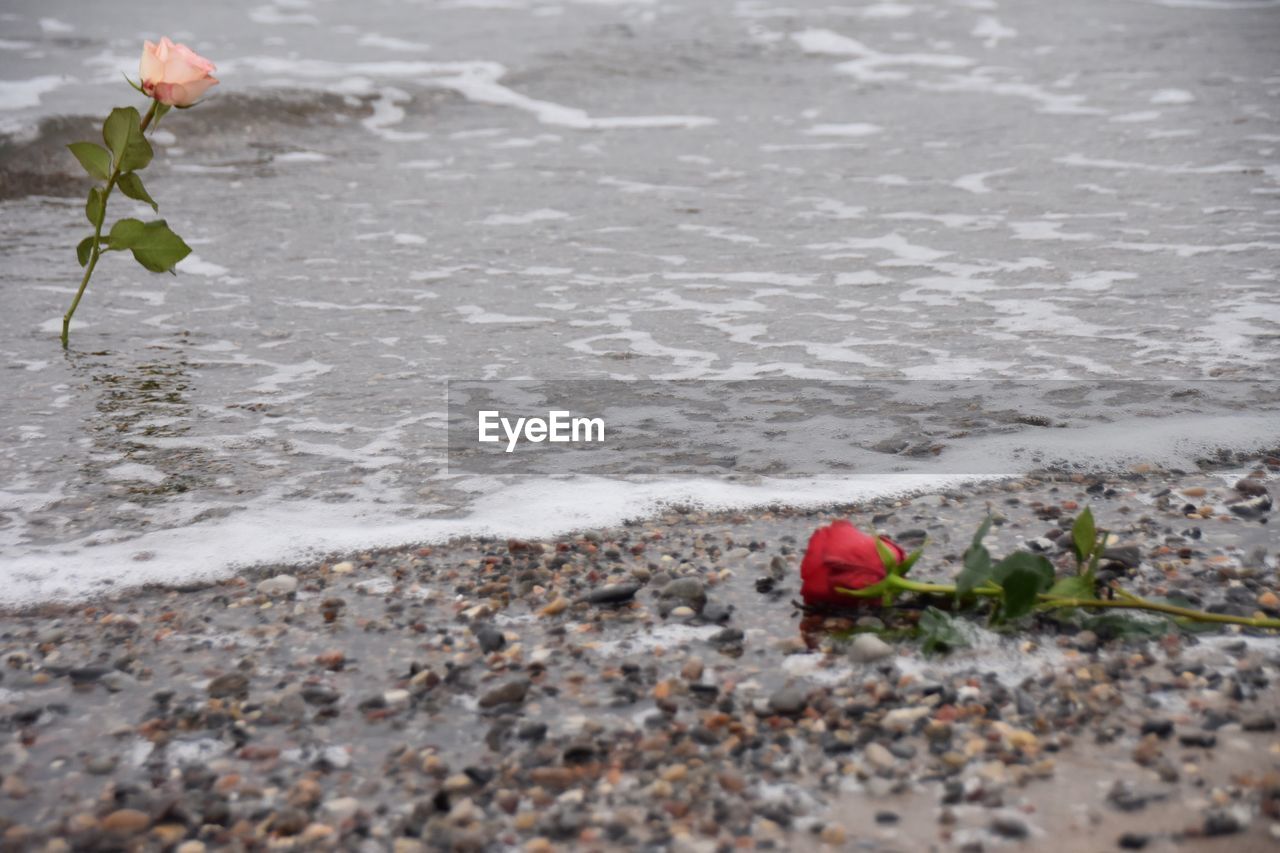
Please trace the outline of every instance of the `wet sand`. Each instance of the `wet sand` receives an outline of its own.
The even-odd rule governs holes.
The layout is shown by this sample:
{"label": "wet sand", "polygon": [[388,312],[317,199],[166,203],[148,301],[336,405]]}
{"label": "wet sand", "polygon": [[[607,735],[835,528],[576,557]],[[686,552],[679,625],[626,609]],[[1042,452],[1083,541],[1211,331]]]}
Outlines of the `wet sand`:
{"label": "wet sand", "polygon": [[1148,471],[1104,478],[1048,475],[821,511],[769,508],[713,515],[688,507],[622,526],[537,542],[479,540],[338,557],[304,566],[270,567],[223,583],[135,592],[87,604],[49,605],[2,617],[0,716],[6,724],[0,806],[8,849],[296,849],[417,850],[582,849],[1056,849],[1233,850],[1274,849],[1280,820],[1280,738],[1276,734],[1280,640],[1253,630],[1127,638],[1041,618],[1004,636],[973,626],[971,647],[929,659],[899,630],[887,645],[851,639],[882,616],[900,630],[915,613],[860,610],[845,618],[806,618],[794,608],[802,548],[813,527],[837,516],[928,547],[915,575],[947,579],[981,517],[998,515],[990,546],[996,555],[1043,538],[1060,569],[1071,563],[1049,537],[1085,504],[1118,539],[1107,569],[1140,595],[1177,592],[1212,610],[1276,612],[1276,534],[1267,512],[1245,519],[1229,508],[1280,477],[1280,461],[1274,458],[1186,473]]}

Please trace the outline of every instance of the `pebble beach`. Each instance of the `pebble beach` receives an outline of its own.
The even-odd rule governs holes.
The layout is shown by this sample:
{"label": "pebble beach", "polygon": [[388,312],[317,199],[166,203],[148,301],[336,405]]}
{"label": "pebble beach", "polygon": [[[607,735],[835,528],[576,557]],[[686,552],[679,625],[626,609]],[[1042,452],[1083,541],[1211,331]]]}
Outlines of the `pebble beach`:
{"label": "pebble beach", "polygon": [[542,541],[480,540],[343,555],[305,565],[267,567],[227,580],[12,611],[0,621],[3,844],[11,850],[555,850],[853,849],[883,851],[1021,849],[1268,850],[1280,846],[1280,734],[1276,733],[1280,638],[1250,629],[1135,631],[1037,616],[1004,633],[965,617],[966,643],[946,655],[925,656],[908,629],[920,612],[905,598],[892,613],[868,606],[835,616],[805,614],[796,607],[799,559],[813,527],[843,517],[927,549],[913,577],[951,579],[974,528],[990,513],[992,553],[1040,549],[1069,571],[1062,532],[1085,505],[1114,537],[1102,570],[1139,595],[1175,594],[1205,610],[1246,615],[1279,613],[1276,534],[1270,511],[1280,458],[1225,460],[1187,473],[1145,469],[1105,477],[1047,474],[818,511],[768,507],[723,514],[676,506],[659,516]]}

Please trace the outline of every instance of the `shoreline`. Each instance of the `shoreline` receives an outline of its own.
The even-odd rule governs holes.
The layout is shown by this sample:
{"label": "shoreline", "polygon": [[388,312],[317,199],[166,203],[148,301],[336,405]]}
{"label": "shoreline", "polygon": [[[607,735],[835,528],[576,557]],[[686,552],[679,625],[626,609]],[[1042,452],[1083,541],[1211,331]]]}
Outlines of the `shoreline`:
{"label": "shoreline", "polygon": [[[0,714],[10,733],[0,785],[0,820],[7,846],[141,844],[191,853],[205,848],[425,850],[665,847],[708,851],[739,844],[838,849],[858,839],[876,849],[956,848],[1067,837],[1082,850],[1114,849],[1127,832],[1153,850],[1194,848],[1219,833],[1236,849],[1254,849],[1280,830],[1279,637],[1249,630],[1131,638],[1043,620],[1008,636],[973,627],[972,647],[930,659],[910,640],[850,643],[854,619],[880,619],[874,609],[805,626],[789,601],[798,597],[798,564],[810,531],[836,515],[910,542],[923,534],[932,541],[913,577],[947,579],[979,519],[992,509],[1004,517],[988,541],[996,555],[1053,532],[1058,521],[1085,504],[1120,538],[1114,568],[1138,594],[1177,591],[1205,607],[1268,607],[1277,593],[1277,528],[1229,512],[1238,464],[1187,473],[1144,471],[1102,480],[1081,476],[1028,477],[842,506],[709,512],[687,507],[612,527],[533,541],[477,538],[364,552],[294,566],[268,565],[209,585],[127,591],[121,596],[0,614]],[[1254,465],[1261,488],[1275,491],[1280,459]]]}

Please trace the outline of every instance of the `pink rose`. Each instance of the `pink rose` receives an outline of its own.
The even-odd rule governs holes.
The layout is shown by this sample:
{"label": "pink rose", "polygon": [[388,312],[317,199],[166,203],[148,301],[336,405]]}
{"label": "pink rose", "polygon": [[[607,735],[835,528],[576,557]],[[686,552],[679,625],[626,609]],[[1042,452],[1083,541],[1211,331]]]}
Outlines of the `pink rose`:
{"label": "pink rose", "polygon": [[213,63],[197,54],[184,44],[175,44],[167,37],[162,37],[158,45],[149,41],[145,42],[140,64],[141,83],[143,91],[163,104],[171,106],[184,107],[194,104],[207,90],[219,82],[210,74],[216,69]]}

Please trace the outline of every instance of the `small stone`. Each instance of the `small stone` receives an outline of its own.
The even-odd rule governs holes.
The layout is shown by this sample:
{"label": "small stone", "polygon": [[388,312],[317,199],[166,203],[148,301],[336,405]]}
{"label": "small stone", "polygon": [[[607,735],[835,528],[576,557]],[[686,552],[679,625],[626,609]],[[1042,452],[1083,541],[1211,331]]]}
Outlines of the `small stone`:
{"label": "small stone", "polygon": [[894,648],[879,637],[872,633],[861,633],[854,639],[849,649],[849,658],[856,663],[872,663],[890,657],[894,654]]}
{"label": "small stone", "polygon": [[352,797],[344,797],[327,801],[321,806],[321,811],[328,820],[339,823],[352,817],[361,809],[360,801]]}
{"label": "small stone", "polygon": [[1173,733],[1174,729],[1174,725],[1172,721],[1165,719],[1156,719],[1154,720],[1148,720],[1142,723],[1140,731],[1143,736],[1152,734],[1163,740],[1169,738]]}
{"label": "small stone", "polygon": [[558,596],[539,611],[539,615],[545,617],[553,616],[563,612],[568,608],[570,603],[568,599],[562,596]]}
{"label": "small stone", "polygon": [[243,673],[228,673],[212,679],[207,686],[207,693],[214,698],[227,698],[242,697],[248,694],[249,680]]}
{"label": "small stone", "polygon": [[926,706],[913,708],[900,708],[889,711],[881,720],[881,727],[888,731],[899,733],[909,732],[915,724],[929,715],[932,709]]}
{"label": "small stone", "polygon": [[1275,717],[1267,714],[1261,714],[1245,718],[1241,722],[1241,728],[1247,732],[1273,732],[1277,730],[1277,721]]}
{"label": "small stone", "polygon": [[0,792],[6,796],[13,799],[21,799],[27,796],[30,792],[30,790],[24,781],[18,775],[7,775],[0,784]]}
{"label": "small stone", "polygon": [[1215,837],[1234,834],[1243,830],[1246,824],[1234,812],[1226,810],[1213,810],[1207,814],[1204,821],[1203,830],[1204,836]]}
{"label": "small stone", "polygon": [[87,772],[93,775],[106,775],[111,773],[115,770],[118,763],[118,756],[110,755],[92,755],[85,760],[85,768]]}
{"label": "small stone", "polygon": [[428,848],[421,842],[416,839],[406,838],[401,837],[394,840],[392,847],[392,853],[426,853]]}
{"label": "small stone", "polygon": [[1241,494],[1251,496],[1259,496],[1267,494],[1267,488],[1260,480],[1252,478],[1243,478],[1235,483],[1234,489]]}
{"label": "small stone", "polygon": [[480,698],[479,705],[483,708],[491,708],[499,705],[520,703],[524,701],[531,684],[527,679],[513,679],[489,691]]}
{"label": "small stone", "polygon": [[583,600],[589,603],[600,606],[619,606],[633,600],[636,594],[642,587],[638,584],[615,584],[605,586],[584,596]]}
{"label": "small stone", "polygon": [[897,765],[897,760],[889,750],[881,744],[873,742],[866,747],[864,751],[864,757],[876,768],[880,770],[889,770],[893,768]]}
{"label": "small stone", "polygon": [[832,846],[843,846],[846,842],[847,834],[845,828],[837,824],[828,824],[824,826],[819,839],[825,844]]}
{"label": "small stone", "polygon": [[462,792],[471,789],[474,785],[473,781],[466,773],[459,773],[448,777],[444,781],[442,786],[444,790],[454,793]]}
{"label": "small stone", "polygon": [[91,684],[112,671],[111,669],[104,667],[76,667],[67,672],[69,678],[73,685],[82,685]]}
{"label": "small stone", "polygon": [[1118,839],[1118,845],[1121,849],[1130,850],[1141,850],[1147,847],[1152,837],[1146,833],[1127,832]]}
{"label": "small stone", "polygon": [[1179,735],[1179,742],[1182,746],[1194,748],[1213,748],[1216,744],[1217,740],[1215,735],[1209,732],[1186,732]]}
{"label": "small stone", "polygon": [[100,825],[104,832],[118,836],[131,836],[146,830],[150,825],[151,821],[150,816],[140,810],[132,809],[120,809],[109,814],[103,818]]}
{"label": "small stone", "polygon": [[1228,502],[1227,508],[1234,514],[1243,518],[1250,519],[1259,518],[1267,514],[1272,508],[1273,504],[1269,495],[1265,493],[1260,495],[1240,500],[1235,500]]}
{"label": "small stone", "polygon": [[990,830],[1001,837],[1017,840],[1025,839],[1030,836],[1030,829],[1026,822],[1017,814],[1004,812],[994,815],[990,823]]}
{"label": "small stone", "polygon": [[195,840],[189,840],[179,845],[175,848],[174,853],[205,853],[207,848],[203,841]]}
{"label": "small stone", "polygon": [[413,675],[408,684],[409,691],[414,695],[422,695],[440,683],[441,679],[433,670],[427,669],[423,669]]}
{"label": "small stone", "polygon": [[383,699],[386,707],[395,710],[402,710],[410,705],[411,696],[410,691],[402,689],[394,689],[384,692]]}
{"label": "small stone", "polygon": [[794,716],[802,712],[807,705],[807,693],[802,687],[789,684],[774,692],[769,698],[769,708],[776,714]]}
{"label": "small stone", "polygon": [[336,574],[348,574],[353,572],[355,568],[353,563],[344,561],[333,565],[331,571]]}
{"label": "small stone", "polygon": [[682,605],[688,607],[699,613],[706,605],[707,597],[703,583],[698,579],[690,577],[676,578],[664,586],[660,593],[660,599],[674,608]]}
{"label": "small stone", "polygon": [[504,648],[507,642],[503,632],[489,625],[473,626],[472,631],[482,651],[488,655]]}
{"label": "small stone", "polygon": [[288,574],[281,574],[261,581],[257,584],[257,591],[261,594],[271,596],[281,596],[295,593],[298,587],[298,581],[296,577]]}
{"label": "small stone", "polygon": [[1106,548],[1103,553],[1103,559],[1119,563],[1128,568],[1137,568],[1141,562],[1141,554],[1140,547],[1135,544],[1126,544]]}
{"label": "small stone", "polygon": [[1071,641],[1071,645],[1080,651],[1089,652],[1095,651],[1098,647],[1099,639],[1096,633],[1090,630],[1082,630],[1072,637]]}
{"label": "small stone", "polygon": [[1257,604],[1264,609],[1273,611],[1280,610],[1280,597],[1275,592],[1269,591],[1265,591],[1257,597]]}
{"label": "small stone", "polygon": [[682,677],[687,681],[696,682],[701,679],[704,669],[704,664],[700,659],[694,658],[687,661],[683,666],[681,672]]}

